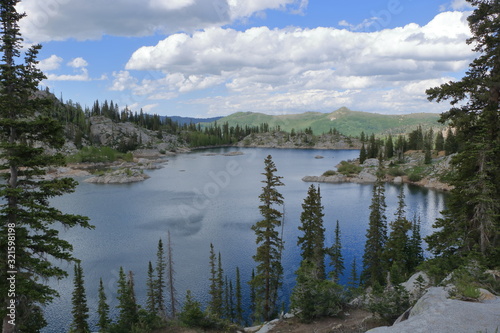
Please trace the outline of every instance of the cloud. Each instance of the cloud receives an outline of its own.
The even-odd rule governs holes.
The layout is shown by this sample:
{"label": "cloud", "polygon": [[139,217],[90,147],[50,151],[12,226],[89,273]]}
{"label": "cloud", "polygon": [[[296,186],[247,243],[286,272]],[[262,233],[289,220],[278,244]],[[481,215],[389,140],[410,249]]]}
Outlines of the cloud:
{"label": "cloud", "polygon": [[450,3],[444,4],[440,6],[441,11],[444,11],[450,9],[455,11],[462,10],[470,10],[473,8],[470,3],[465,0],[452,0]]}
{"label": "cloud", "polygon": [[63,74],[59,75],[53,74],[48,74],[47,76],[47,80],[52,81],[89,81],[93,80],[89,77],[88,70],[85,68],[81,68],[81,73],[79,74]]}
{"label": "cloud", "polygon": [[21,32],[26,39],[32,42],[42,42],[54,40],[66,40],[72,38],[79,40],[100,39],[103,35],[124,36],[144,36],[160,33],[168,34],[180,31],[192,32],[198,29],[228,24],[235,20],[240,20],[269,9],[280,10],[288,10],[292,13],[298,13],[303,11],[307,5],[307,0],[147,0],[141,1],[119,0],[108,1],[96,0],[50,0],[46,1],[32,0],[24,0],[17,5],[19,12],[27,12],[27,17],[20,21]]}
{"label": "cloud", "polygon": [[79,57],[71,60],[67,65],[74,68],[80,68],[88,66],[88,65],[87,61],[80,57]]}
{"label": "cloud", "polygon": [[149,73],[162,73],[161,77],[135,82],[132,92],[152,99],[164,97],[169,98],[176,94],[211,88],[225,89],[227,96],[201,98],[192,102],[210,105],[211,112],[228,113],[244,110],[266,111],[277,110],[294,112],[313,110],[328,110],[342,105],[353,106],[361,110],[381,112],[381,108],[398,112],[438,111],[435,106],[422,111],[422,105],[427,105],[424,85],[439,82],[451,72],[463,71],[475,55],[465,41],[470,35],[465,12],[445,12],[439,14],[426,25],[409,24],[405,26],[373,32],[359,32],[329,27],[310,29],[293,28],[279,29],[257,27],[242,31],[214,27],[188,34],[184,33],[173,34],[156,45],[139,48],[130,58],[125,70]]}
{"label": "cloud", "polygon": [[55,55],[51,55],[49,58],[43,59],[39,61],[38,66],[39,69],[44,72],[46,71],[50,71],[54,70],[59,69],[63,60],[64,59]]}

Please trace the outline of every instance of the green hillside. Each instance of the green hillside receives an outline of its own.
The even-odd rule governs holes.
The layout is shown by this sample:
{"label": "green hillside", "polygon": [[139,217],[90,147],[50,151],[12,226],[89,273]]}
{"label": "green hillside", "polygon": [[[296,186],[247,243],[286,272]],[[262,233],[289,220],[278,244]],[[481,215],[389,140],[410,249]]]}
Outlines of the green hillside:
{"label": "green hillside", "polygon": [[296,131],[305,129],[311,127],[315,134],[327,133],[331,128],[336,128],[340,133],[352,136],[356,136],[363,132],[367,134],[374,133],[380,135],[391,133],[392,134],[398,134],[410,132],[420,125],[425,129],[432,127],[437,129],[444,126],[438,122],[439,114],[420,113],[404,115],[387,115],[349,110],[348,108],[343,107],[331,113],[309,112],[300,114],[282,115],[268,115],[260,113],[248,112],[238,112],[223,118],[218,121],[219,125],[226,122],[231,126],[258,126],[262,123],[267,123],[271,127],[280,127],[281,130],[290,131],[293,129]]}

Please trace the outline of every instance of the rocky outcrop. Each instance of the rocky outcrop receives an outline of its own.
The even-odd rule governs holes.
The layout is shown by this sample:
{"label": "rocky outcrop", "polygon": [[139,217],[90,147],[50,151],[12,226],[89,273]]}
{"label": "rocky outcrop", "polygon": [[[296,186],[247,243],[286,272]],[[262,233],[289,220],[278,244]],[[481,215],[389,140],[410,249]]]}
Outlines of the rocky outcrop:
{"label": "rocky outcrop", "polygon": [[444,287],[431,287],[427,291],[417,302],[409,312],[408,319],[400,322],[390,327],[380,327],[367,331],[373,333],[422,333],[432,332],[449,333],[482,332],[496,332],[500,327],[500,297],[490,295],[489,299],[481,302],[467,302],[448,298],[448,289]]}
{"label": "rocky outcrop", "polygon": [[[451,168],[450,162],[452,156],[440,156],[434,159],[431,164],[424,164],[423,159],[424,157],[422,152],[414,152],[408,152],[405,158],[405,163],[396,165],[395,166],[394,161],[384,161],[384,169],[387,173],[384,180],[395,184],[410,183],[423,187],[446,191],[453,189],[453,186],[441,181],[442,177],[450,172]],[[320,182],[333,183],[350,182],[363,184],[376,182],[377,178],[376,174],[380,163],[378,159],[367,159],[359,166],[363,169],[357,174],[353,174],[346,176],[340,174],[324,176],[306,176],[301,179],[306,182]],[[419,167],[421,174],[419,180],[414,180],[410,175],[414,174]],[[391,170],[397,169],[404,175],[391,175]]]}
{"label": "rocky outcrop", "polygon": [[338,134],[324,134],[316,136],[302,132],[294,134],[281,131],[273,131],[275,132],[255,133],[249,135],[239,142],[236,146],[243,147],[274,148],[287,148],[310,149],[361,149],[361,142],[355,138],[351,138]]}
{"label": "rocky outcrop", "polygon": [[86,179],[85,182],[91,183],[108,184],[119,184],[137,182],[145,180],[151,178],[141,170],[136,169],[125,168],[119,169]]}
{"label": "rocky outcrop", "polygon": [[93,144],[115,148],[119,148],[129,150],[134,150],[138,147],[147,147],[151,150],[152,148],[157,154],[160,150],[166,152],[185,147],[179,140],[179,136],[168,134],[160,134],[156,131],[149,130],[129,122],[116,122],[104,116],[94,116],[89,118],[90,124],[90,130],[89,139]]}

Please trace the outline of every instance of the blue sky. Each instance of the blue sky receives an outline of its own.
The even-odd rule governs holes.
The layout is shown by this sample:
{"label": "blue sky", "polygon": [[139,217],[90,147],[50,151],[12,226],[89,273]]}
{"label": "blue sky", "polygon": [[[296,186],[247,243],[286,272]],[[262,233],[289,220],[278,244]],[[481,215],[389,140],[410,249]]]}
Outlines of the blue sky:
{"label": "blue sky", "polygon": [[49,0],[45,1],[23,0],[17,7],[28,15],[20,24],[26,43],[41,43],[43,47],[39,55],[40,67],[48,78],[42,83],[58,96],[89,107],[96,99],[112,101],[122,108],[127,106],[132,110],[171,116],[175,115],[201,117],[222,116],[241,111],[252,111],[273,114],[298,113],[308,111],[330,112],[344,106],[354,110],[390,114],[404,114],[418,112],[443,112],[448,105],[427,102],[424,89],[461,78],[474,55],[464,41],[471,35],[465,19],[471,9],[464,0],[140,0]]}

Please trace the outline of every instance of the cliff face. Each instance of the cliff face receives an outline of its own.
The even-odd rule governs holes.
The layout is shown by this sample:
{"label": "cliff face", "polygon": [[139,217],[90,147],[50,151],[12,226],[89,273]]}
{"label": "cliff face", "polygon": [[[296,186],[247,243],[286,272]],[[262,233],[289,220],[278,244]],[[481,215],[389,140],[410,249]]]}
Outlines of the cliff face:
{"label": "cliff face", "polygon": [[305,133],[290,134],[286,132],[277,131],[273,132],[250,134],[237,144],[241,147],[278,148],[293,148],[316,149],[361,149],[361,144],[359,140],[354,138],[350,138],[339,134],[324,134],[317,136]]}
{"label": "cliff face", "polygon": [[94,144],[111,147],[116,149],[121,147],[130,150],[134,150],[140,146],[169,151],[185,146],[185,145],[179,142],[178,135],[163,134],[143,128],[131,123],[121,123],[113,122],[111,119],[101,116],[90,117],[90,141]]}

